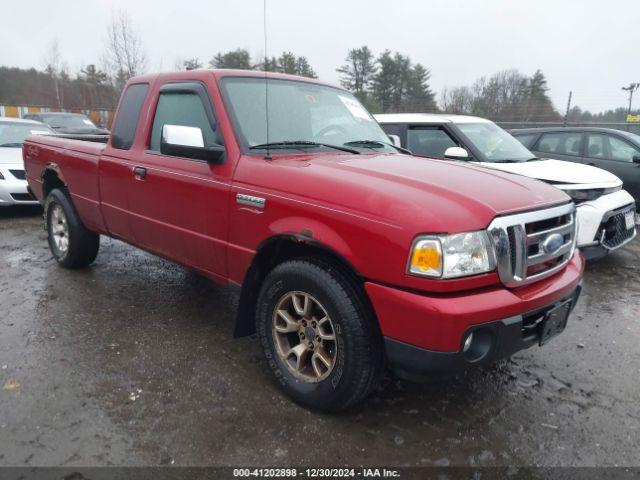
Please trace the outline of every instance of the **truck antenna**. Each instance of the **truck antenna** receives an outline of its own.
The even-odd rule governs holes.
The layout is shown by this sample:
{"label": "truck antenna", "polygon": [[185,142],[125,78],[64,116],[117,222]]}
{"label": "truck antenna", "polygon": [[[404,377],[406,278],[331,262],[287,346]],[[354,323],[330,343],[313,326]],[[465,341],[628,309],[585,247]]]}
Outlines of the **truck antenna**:
{"label": "truck antenna", "polygon": [[270,154],[269,139],[269,100],[268,77],[267,73],[268,65],[267,42],[267,0],[263,0],[263,22],[264,44],[264,63],[265,85],[265,106],[266,128],[266,154],[264,157],[265,160],[273,160]]}

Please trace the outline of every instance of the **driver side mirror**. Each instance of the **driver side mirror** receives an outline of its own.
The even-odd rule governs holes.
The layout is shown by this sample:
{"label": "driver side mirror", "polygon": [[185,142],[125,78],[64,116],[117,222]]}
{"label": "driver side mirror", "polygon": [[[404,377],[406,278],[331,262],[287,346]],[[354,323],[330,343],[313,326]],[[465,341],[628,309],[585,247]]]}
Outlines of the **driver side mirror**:
{"label": "driver side mirror", "polygon": [[402,147],[400,137],[397,135],[391,134],[386,135],[388,136],[392,144],[397,147]]}
{"label": "driver side mirror", "polygon": [[160,150],[162,154],[167,155],[194,159],[203,160],[212,163],[222,163],[224,159],[225,150],[224,146],[216,144],[209,146],[205,146],[203,134],[201,128],[186,126],[165,124],[162,129],[161,143]]}
{"label": "driver side mirror", "polygon": [[450,147],[445,150],[444,156],[445,159],[458,160],[469,160],[469,155],[466,149],[459,147]]}
{"label": "driver side mirror", "polygon": [[633,163],[640,164],[640,155],[634,155],[632,159]]}

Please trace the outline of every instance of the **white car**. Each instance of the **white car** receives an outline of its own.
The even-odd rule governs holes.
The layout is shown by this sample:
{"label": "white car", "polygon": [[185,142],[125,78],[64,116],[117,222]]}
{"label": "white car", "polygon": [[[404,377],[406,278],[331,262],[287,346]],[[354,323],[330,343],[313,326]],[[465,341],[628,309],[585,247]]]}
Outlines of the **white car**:
{"label": "white car", "polygon": [[622,246],[635,237],[636,231],[634,218],[635,204],[633,197],[622,188],[622,181],[611,173],[596,167],[566,161],[538,158],[507,132],[489,120],[471,116],[436,114],[378,114],[375,118],[397,146],[407,148],[415,155],[461,161],[469,161],[485,167],[522,175],[550,183],[566,192],[577,204],[578,245],[587,259],[601,258],[609,252]]}
{"label": "white car", "polygon": [[39,122],[14,118],[0,117],[0,207],[13,205],[38,204],[37,200],[29,193],[22,156],[22,144],[27,136],[41,134],[56,134],[51,128]]}

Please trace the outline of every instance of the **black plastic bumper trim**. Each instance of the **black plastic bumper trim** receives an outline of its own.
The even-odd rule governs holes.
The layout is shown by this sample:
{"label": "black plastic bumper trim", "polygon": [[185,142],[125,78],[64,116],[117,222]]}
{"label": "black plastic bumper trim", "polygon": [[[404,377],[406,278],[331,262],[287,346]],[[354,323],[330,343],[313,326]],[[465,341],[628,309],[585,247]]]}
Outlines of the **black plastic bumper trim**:
{"label": "black plastic bumper trim", "polygon": [[492,347],[486,355],[477,361],[470,361],[462,354],[462,349],[458,352],[444,352],[428,350],[386,337],[384,339],[387,358],[395,375],[406,380],[417,381],[423,381],[436,376],[453,374],[475,365],[485,365],[510,356],[519,351],[539,343],[539,336],[534,334],[527,336],[523,335],[523,322],[525,318],[535,317],[544,313],[567,300],[572,299],[572,311],[577,302],[582,288],[578,285],[571,294],[558,301],[539,309],[519,315],[495,321],[472,326],[461,337],[465,338],[468,333],[478,329],[487,329],[492,332],[493,340]]}

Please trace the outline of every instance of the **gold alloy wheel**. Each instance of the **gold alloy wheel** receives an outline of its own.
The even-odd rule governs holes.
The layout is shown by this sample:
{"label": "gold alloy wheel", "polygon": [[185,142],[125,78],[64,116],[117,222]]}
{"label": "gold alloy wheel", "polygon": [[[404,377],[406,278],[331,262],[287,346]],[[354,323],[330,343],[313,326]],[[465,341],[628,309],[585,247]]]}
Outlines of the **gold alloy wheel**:
{"label": "gold alloy wheel", "polygon": [[318,300],[308,293],[298,291],[294,291],[286,294],[279,300],[273,314],[272,327],[273,337],[277,352],[280,358],[294,376],[299,379],[311,383],[320,382],[329,376],[334,366],[337,352],[337,347],[335,331],[330,318],[325,309]]}

